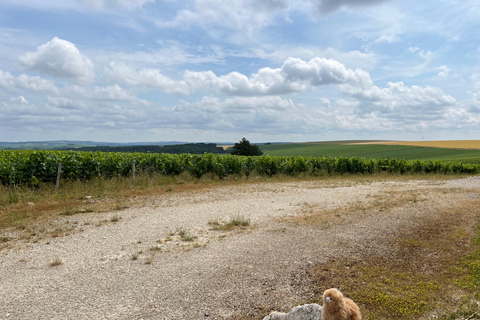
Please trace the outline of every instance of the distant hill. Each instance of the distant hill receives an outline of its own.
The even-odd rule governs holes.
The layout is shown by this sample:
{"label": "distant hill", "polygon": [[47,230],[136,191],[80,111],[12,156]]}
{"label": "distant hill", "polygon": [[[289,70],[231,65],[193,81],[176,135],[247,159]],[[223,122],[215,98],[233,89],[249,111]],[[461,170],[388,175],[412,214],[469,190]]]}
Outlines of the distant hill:
{"label": "distant hill", "polygon": [[[131,153],[135,152],[148,153],[164,153],[179,154],[184,153],[197,154],[212,153],[216,154],[225,153],[224,149],[222,147],[218,147],[215,143],[191,143],[189,144],[167,145],[162,146],[156,145],[149,145],[141,146],[143,145],[125,146],[103,146],[85,147],[70,149],[77,151],[90,151],[113,152],[120,152]],[[62,148],[63,151],[67,148]]]}
{"label": "distant hill", "polygon": [[15,142],[0,142],[0,149],[17,149],[40,150],[49,150],[70,149],[72,150],[85,147],[114,146],[126,146],[161,145],[171,145],[184,144],[187,142],[170,141],[148,142],[137,142],[123,143],[101,142],[86,141],[68,140],[57,140],[53,141],[37,141]]}

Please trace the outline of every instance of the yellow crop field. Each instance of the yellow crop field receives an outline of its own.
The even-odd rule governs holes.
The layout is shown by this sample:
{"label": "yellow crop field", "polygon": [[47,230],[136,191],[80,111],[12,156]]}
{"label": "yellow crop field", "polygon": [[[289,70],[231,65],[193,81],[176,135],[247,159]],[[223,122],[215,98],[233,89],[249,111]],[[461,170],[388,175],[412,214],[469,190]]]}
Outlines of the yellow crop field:
{"label": "yellow crop field", "polygon": [[404,145],[408,146],[429,147],[447,148],[466,149],[476,149],[480,150],[480,140],[445,140],[443,141],[387,141],[367,143],[361,143],[364,144],[372,144],[395,145]]}

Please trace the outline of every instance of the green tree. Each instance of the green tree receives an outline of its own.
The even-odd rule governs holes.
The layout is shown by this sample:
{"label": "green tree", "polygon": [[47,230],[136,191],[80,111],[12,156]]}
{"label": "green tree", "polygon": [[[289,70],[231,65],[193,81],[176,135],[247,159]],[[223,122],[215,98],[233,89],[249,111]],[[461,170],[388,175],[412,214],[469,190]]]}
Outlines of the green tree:
{"label": "green tree", "polygon": [[239,143],[235,143],[233,147],[233,151],[230,153],[233,155],[254,156],[259,156],[263,154],[261,150],[260,151],[259,146],[250,144],[249,140],[245,138],[243,138]]}

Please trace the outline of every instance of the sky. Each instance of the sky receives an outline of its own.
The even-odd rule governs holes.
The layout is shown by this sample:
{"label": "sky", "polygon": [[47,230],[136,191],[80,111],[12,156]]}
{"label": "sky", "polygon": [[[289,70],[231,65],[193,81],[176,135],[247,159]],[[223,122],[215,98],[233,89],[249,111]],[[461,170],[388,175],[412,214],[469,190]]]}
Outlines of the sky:
{"label": "sky", "polygon": [[1,0],[0,5],[0,141],[82,140],[120,142],[162,141],[209,142],[236,142],[245,137],[252,142],[356,140],[427,140],[480,139],[480,2],[476,0],[227,0]]}

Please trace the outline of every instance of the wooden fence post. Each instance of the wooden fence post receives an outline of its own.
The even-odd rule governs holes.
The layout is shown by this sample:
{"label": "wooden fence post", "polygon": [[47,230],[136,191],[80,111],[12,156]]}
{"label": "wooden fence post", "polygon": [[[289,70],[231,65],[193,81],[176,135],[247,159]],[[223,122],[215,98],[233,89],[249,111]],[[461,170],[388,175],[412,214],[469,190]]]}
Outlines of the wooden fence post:
{"label": "wooden fence post", "polygon": [[135,184],[135,161],[133,161],[132,166],[132,183]]}
{"label": "wooden fence post", "polygon": [[10,164],[10,175],[9,188],[13,187],[12,186],[13,172],[13,164]]}
{"label": "wooden fence post", "polygon": [[56,182],[55,191],[58,191],[59,187],[60,180],[61,176],[62,162],[60,162],[59,165],[58,169]]}

